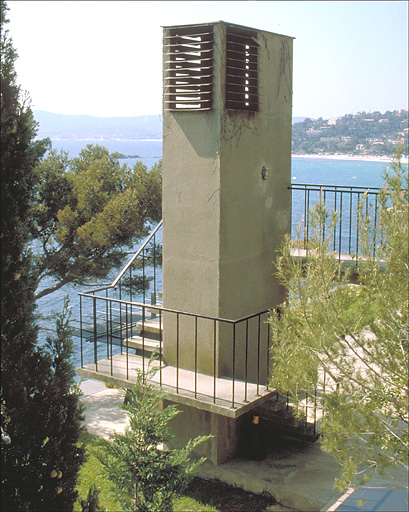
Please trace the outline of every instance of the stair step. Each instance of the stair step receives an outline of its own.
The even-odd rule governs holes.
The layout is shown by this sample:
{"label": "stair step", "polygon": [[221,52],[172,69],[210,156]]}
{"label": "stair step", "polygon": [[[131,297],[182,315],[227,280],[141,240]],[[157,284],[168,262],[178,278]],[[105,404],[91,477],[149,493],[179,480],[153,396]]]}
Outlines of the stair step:
{"label": "stair step", "polygon": [[148,334],[153,334],[159,336],[161,330],[159,326],[159,318],[152,320],[146,320],[143,322],[141,321],[136,324],[136,328],[140,330],[142,332]]}
{"label": "stair step", "polygon": [[133,336],[132,338],[124,339],[123,341],[123,345],[133,349],[142,350],[146,352],[152,353],[159,349],[159,342],[148,338],[143,338],[139,336]]}
{"label": "stair step", "polygon": [[253,413],[260,416],[260,418],[277,430],[284,434],[303,440],[310,441],[316,441],[319,436],[314,430],[314,423],[306,422],[305,418],[298,419],[293,413],[293,408],[291,404],[287,404],[287,400],[283,397],[282,399],[274,399],[266,402],[257,408]]}

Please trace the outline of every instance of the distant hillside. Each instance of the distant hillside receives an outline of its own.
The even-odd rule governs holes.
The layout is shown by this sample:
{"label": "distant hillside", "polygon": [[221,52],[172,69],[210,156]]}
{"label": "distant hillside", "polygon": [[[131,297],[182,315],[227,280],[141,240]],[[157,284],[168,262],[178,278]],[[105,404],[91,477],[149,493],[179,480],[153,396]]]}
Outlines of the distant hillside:
{"label": "distant hillside", "polygon": [[350,114],[326,120],[321,118],[315,120],[307,118],[293,125],[292,138],[292,154],[331,154],[335,153],[365,155],[392,155],[399,139],[403,144],[405,155],[408,151],[408,110],[403,109],[399,111],[389,111],[382,113],[378,111],[369,113],[361,112],[354,115]]}
{"label": "distant hillside", "polygon": [[[117,139],[130,140],[153,139],[162,139],[163,132],[161,115],[151,115],[131,117],[101,117],[81,115],[66,115],[51,113],[40,110],[34,110],[35,119],[39,122],[39,129],[38,138],[48,137],[52,139],[63,139],[76,140],[80,139],[93,140],[113,140]],[[293,123],[303,122],[305,117],[294,117]]]}
{"label": "distant hillside", "polygon": [[130,140],[153,139],[162,139],[162,120],[160,115],[151,115],[132,117],[101,117],[81,115],[66,115],[51,113],[39,110],[34,110],[34,117],[39,123],[39,127],[38,138],[49,137],[53,139],[65,139],[112,140],[119,139]]}
{"label": "distant hillside", "polygon": [[293,124],[297,123],[302,122],[306,119],[308,118],[306,117],[293,117],[292,120],[292,124]]}

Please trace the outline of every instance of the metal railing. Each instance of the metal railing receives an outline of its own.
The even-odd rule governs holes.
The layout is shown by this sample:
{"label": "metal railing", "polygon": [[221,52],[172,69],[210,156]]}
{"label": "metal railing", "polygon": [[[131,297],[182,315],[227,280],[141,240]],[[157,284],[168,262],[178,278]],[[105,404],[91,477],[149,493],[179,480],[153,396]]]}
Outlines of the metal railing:
{"label": "metal railing", "polygon": [[162,275],[161,271],[162,259],[162,229],[163,221],[161,220],[153,230],[110,285],[101,287],[90,291],[93,295],[105,292],[107,298],[110,293],[111,298],[115,298],[132,301],[138,299],[144,303],[155,304],[162,285]]}
{"label": "metal railing", "polygon": [[[165,308],[156,302],[162,286],[162,276],[161,272],[162,252],[161,221],[121,271],[111,285],[80,294],[81,368],[91,363],[98,373],[103,360],[105,375],[112,377],[120,375],[128,381],[137,355],[144,371],[149,349],[157,354],[159,385],[177,394],[187,392],[181,385],[180,377],[186,368],[191,372],[194,381],[189,391],[195,399],[203,395],[200,385],[201,376],[206,375],[212,379],[212,392],[207,392],[207,398],[214,403],[230,401],[230,408],[236,408],[238,401],[247,402],[251,393],[258,397],[262,386],[268,391],[270,337],[267,311],[236,320],[208,316]],[[289,186],[292,192],[292,237],[297,231],[297,224],[304,219],[302,244],[307,250],[311,234],[309,211],[315,203],[319,203],[328,209],[337,212],[337,222],[332,234],[331,249],[341,258],[342,253],[355,257],[359,254],[360,236],[360,218],[359,209],[363,208],[363,215],[371,215],[372,230],[376,231],[380,204],[378,199],[379,189],[363,187],[348,187],[307,184],[298,184]],[[231,379],[231,393],[228,399],[221,396],[218,387],[221,376]],[[316,421],[316,390],[306,398],[306,417],[310,417],[309,407],[312,403],[312,414],[314,426]],[[156,346],[146,334],[146,325],[153,320],[157,323]],[[174,369],[173,382],[164,374],[166,366]],[[237,391],[239,384],[242,388],[242,396],[238,400]],[[203,358],[208,360],[207,368],[203,368]],[[218,343],[223,335],[223,349]],[[191,360],[186,363],[186,354],[190,354]],[[285,407],[289,408],[289,400],[287,396]]]}
{"label": "metal railing", "polygon": [[[292,192],[292,219],[291,232],[293,241],[298,230],[298,224],[303,220],[302,239],[303,248],[308,249],[311,236],[311,217],[310,212],[315,203],[325,207],[328,212],[336,212],[337,216],[336,224],[331,232],[330,249],[337,254],[340,260],[343,254],[351,256],[357,261],[357,256],[361,254],[360,243],[360,233],[362,217],[369,221],[369,229],[376,234],[380,204],[379,199],[380,189],[371,187],[352,187],[306,184],[292,184],[289,188]],[[323,240],[329,235],[328,227],[324,225],[321,234]],[[376,243],[373,245],[374,257]]]}
{"label": "metal railing", "polygon": [[[100,296],[95,293],[80,293],[81,333],[81,369],[91,363],[96,372],[100,372],[109,377],[115,377],[132,381],[132,369],[138,360],[142,371],[146,372],[150,353],[155,351],[158,366],[158,384],[176,394],[190,393],[195,399],[205,396],[214,403],[228,403],[234,410],[239,402],[248,403],[251,397],[260,395],[261,386],[268,392],[270,336],[267,310],[236,320],[232,320],[169,309],[164,307]],[[92,361],[84,362],[84,349],[86,344],[92,346]],[[192,378],[190,387],[186,388],[186,381],[181,385],[181,375],[186,369]],[[218,389],[220,379],[227,380],[231,388],[227,394]],[[205,392],[200,387],[204,376],[210,378],[213,386],[210,393],[208,378]],[[146,333],[152,326],[152,318],[156,326],[156,340],[152,341],[152,336]],[[173,373],[169,378],[169,367]],[[238,387],[240,387],[240,398],[238,398]]]}

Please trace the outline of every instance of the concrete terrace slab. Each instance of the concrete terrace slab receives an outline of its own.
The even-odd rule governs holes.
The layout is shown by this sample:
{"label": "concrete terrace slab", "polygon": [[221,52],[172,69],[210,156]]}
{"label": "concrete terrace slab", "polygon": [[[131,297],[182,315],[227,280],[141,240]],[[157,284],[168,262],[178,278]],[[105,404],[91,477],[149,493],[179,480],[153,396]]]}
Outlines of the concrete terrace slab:
{"label": "concrete terrace slab", "polygon": [[[260,404],[272,396],[272,391],[266,390],[265,386],[238,380],[234,381],[230,378],[217,378],[187,370],[164,365],[151,382],[162,386],[169,399],[177,403],[183,404],[232,418],[237,418]],[[118,354],[109,359],[105,359],[98,361],[97,365],[93,363],[77,369],[77,374],[89,378],[110,383],[117,386],[126,388],[135,383],[136,379],[136,373],[133,369],[146,370],[150,361],[145,357],[129,354]],[[159,361],[153,361],[155,366],[159,365]]]}
{"label": "concrete terrace slab", "polygon": [[[299,441],[286,439],[286,441],[278,440],[276,446],[271,447],[265,460],[259,461],[253,461],[240,458],[236,458],[218,466],[208,463],[201,466],[199,474],[203,478],[216,479],[259,495],[264,491],[268,491],[276,500],[285,506],[295,510],[318,511],[329,501],[334,502],[339,496],[333,487],[334,478],[339,475],[339,467],[331,456],[322,452],[318,444],[306,444]],[[120,408],[123,398],[119,390],[103,388],[99,391],[95,391],[96,387],[102,384],[89,380],[80,384],[83,391],[92,393],[80,398],[85,407],[85,423],[89,433],[107,438],[114,432],[122,433],[128,422],[128,418],[124,410]],[[283,510],[274,506],[273,510]]]}
{"label": "concrete terrace slab", "polygon": [[[207,463],[200,467],[199,476],[211,479],[216,479],[256,494],[268,491],[279,503],[293,510],[302,511],[314,511],[345,510],[345,508],[333,508],[342,504],[347,505],[341,493],[334,488],[334,479],[340,475],[340,467],[332,455],[322,452],[319,443],[307,443],[288,437],[278,436],[273,444],[269,447],[266,458],[260,461],[254,461],[241,458],[235,458],[217,466]],[[118,389],[108,389],[98,381],[88,380],[81,383],[81,388],[85,394],[80,398],[85,407],[85,423],[89,433],[107,438],[114,432],[122,433],[129,420],[125,412],[120,406],[124,400]],[[373,479],[368,483],[369,487],[383,488],[385,496],[390,489],[398,485],[407,485],[407,473],[402,470],[394,470],[388,477]],[[284,510],[278,505],[273,505],[270,510]],[[395,512],[402,510],[398,507]]]}
{"label": "concrete terrace slab", "polygon": [[[123,401],[123,397],[118,389],[107,389],[104,384],[102,389],[101,383],[90,380],[81,383],[81,388],[84,394],[81,398],[81,401],[85,407],[85,424],[90,434],[103,437],[107,439],[115,432],[119,433],[123,433],[125,428],[129,423],[129,419],[126,413],[120,406]],[[97,387],[101,388],[96,391]]]}
{"label": "concrete terrace slab", "polygon": [[334,479],[340,476],[340,467],[332,456],[321,451],[319,443],[304,443],[290,438],[278,437],[276,445],[271,447],[265,459],[260,461],[247,460],[243,458],[236,458],[217,466],[205,465],[200,470],[200,475],[206,478],[221,480],[226,483],[257,494],[267,491],[281,504],[294,510],[317,512],[329,501],[339,495],[334,487]]}

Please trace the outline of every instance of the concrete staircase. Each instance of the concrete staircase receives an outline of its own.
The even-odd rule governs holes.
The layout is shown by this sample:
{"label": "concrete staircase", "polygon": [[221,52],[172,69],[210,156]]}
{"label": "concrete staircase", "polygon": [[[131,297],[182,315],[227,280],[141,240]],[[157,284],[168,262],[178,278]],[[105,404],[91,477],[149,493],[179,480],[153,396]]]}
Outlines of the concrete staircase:
{"label": "concrete staircase", "polygon": [[161,332],[159,324],[159,318],[150,318],[143,322],[139,322],[135,325],[135,329],[138,333],[137,335],[124,339],[122,343],[123,346],[135,349],[137,354],[149,357],[154,353],[159,353]]}
{"label": "concrete staircase", "polygon": [[284,395],[274,394],[273,397],[258,406],[253,412],[254,416],[259,416],[266,427],[267,433],[269,432],[273,435],[277,434],[290,437],[295,438],[301,441],[311,442],[315,442],[319,437],[317,426],[314,422],[318,420],[317,414],[315,414],[311,405],[308,412],[307,417],[299,419],[294,415],[294,408]]}

